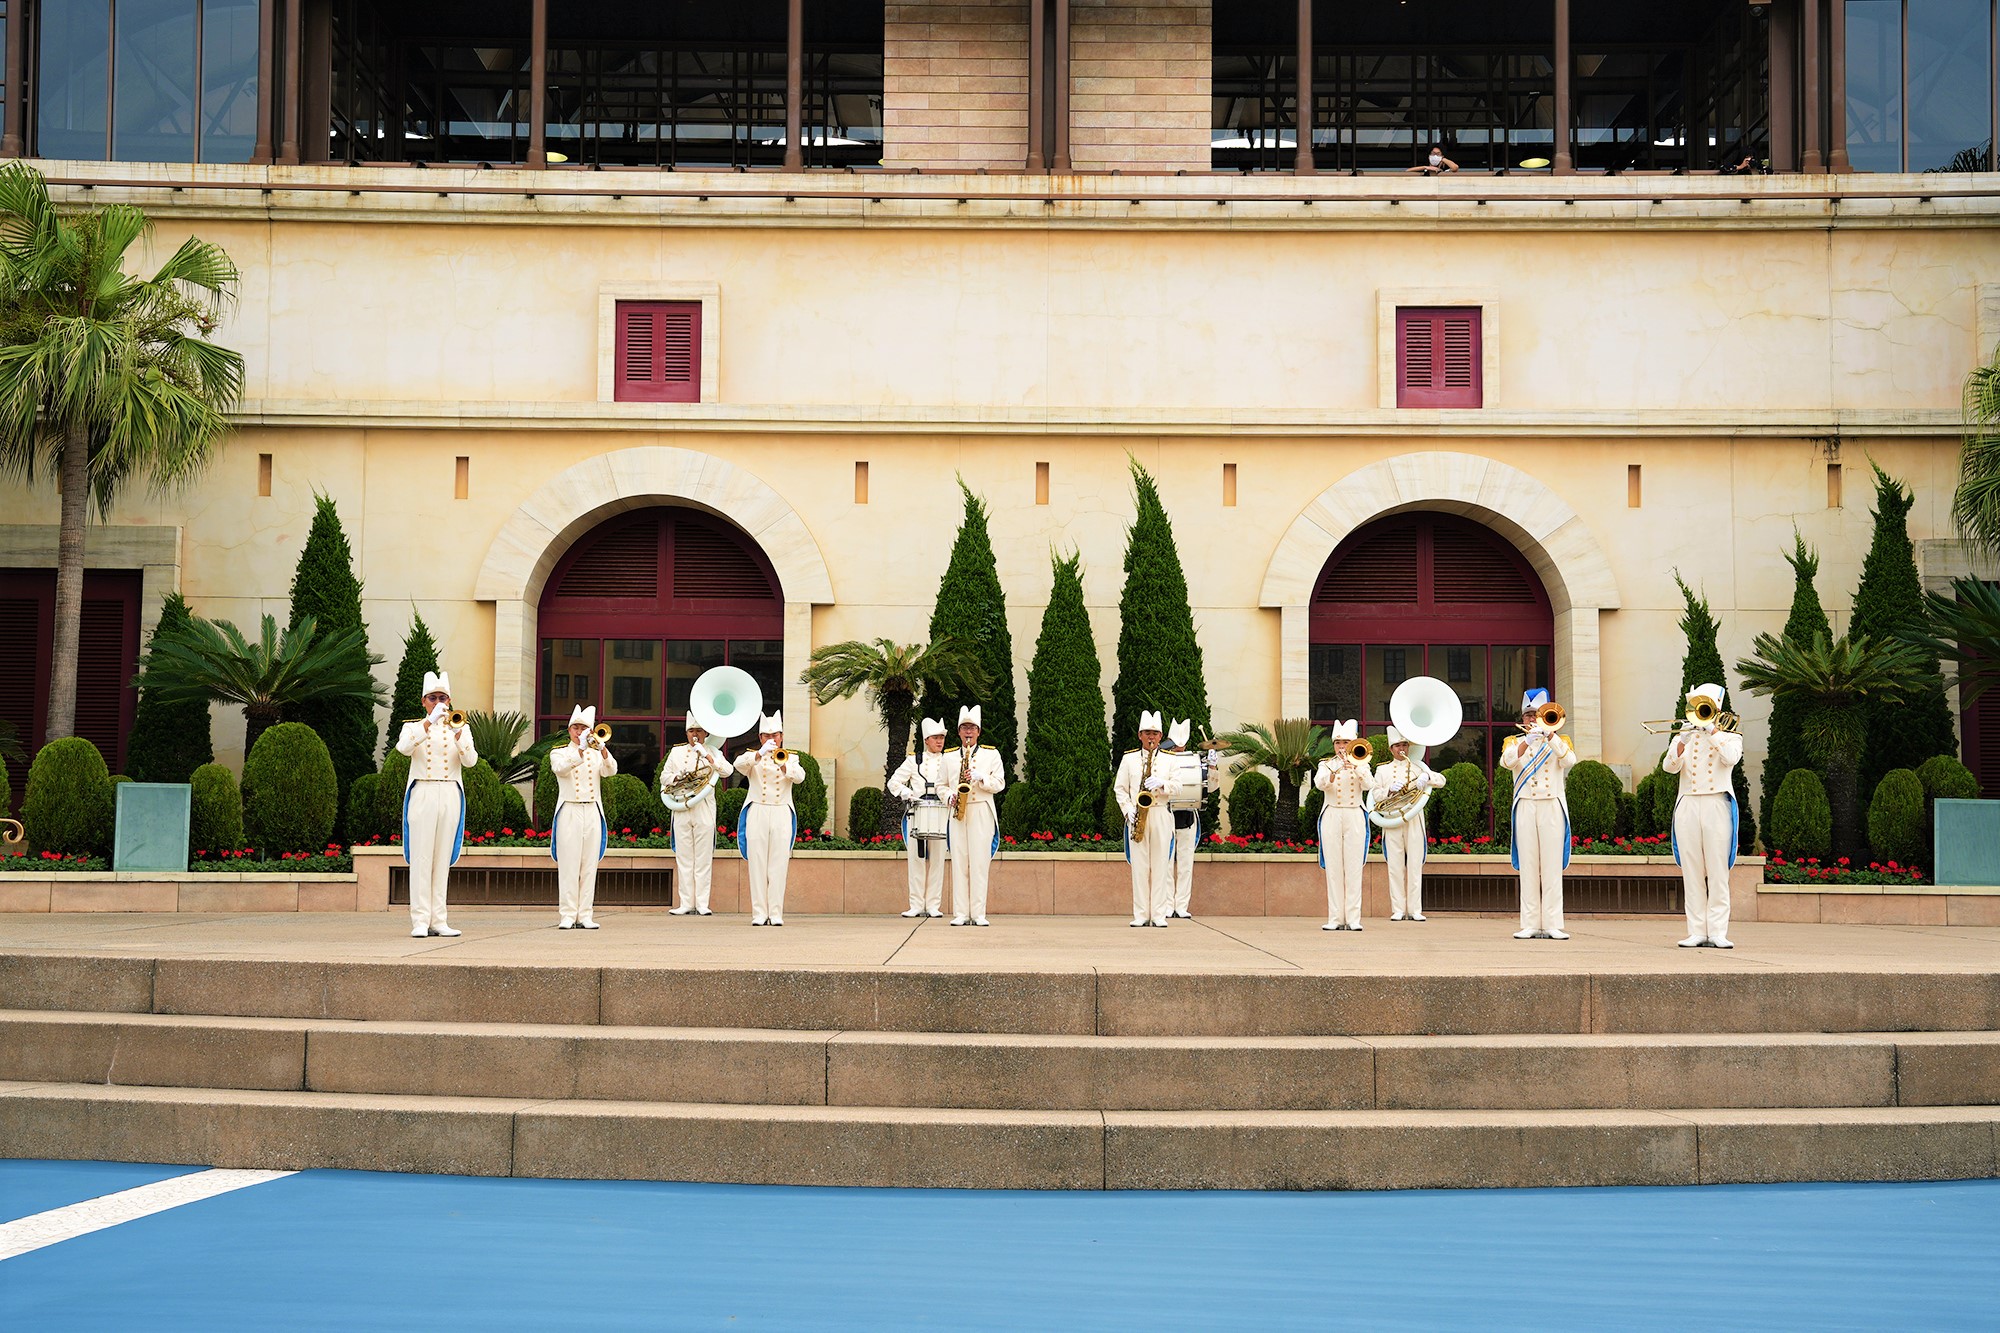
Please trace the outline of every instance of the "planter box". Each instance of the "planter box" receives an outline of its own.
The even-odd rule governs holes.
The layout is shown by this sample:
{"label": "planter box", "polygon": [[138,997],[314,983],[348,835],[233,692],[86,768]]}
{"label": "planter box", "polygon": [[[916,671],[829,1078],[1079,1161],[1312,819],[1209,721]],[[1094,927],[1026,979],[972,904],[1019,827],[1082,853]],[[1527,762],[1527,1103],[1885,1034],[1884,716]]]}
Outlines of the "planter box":
{"label": "planter box", "polygon": [[44,875],[16,872],[0,874],[0,912],[83,912],[214,913],[351,912],[360,907],[357,874],[265,874],[118,872],[58,872]]}

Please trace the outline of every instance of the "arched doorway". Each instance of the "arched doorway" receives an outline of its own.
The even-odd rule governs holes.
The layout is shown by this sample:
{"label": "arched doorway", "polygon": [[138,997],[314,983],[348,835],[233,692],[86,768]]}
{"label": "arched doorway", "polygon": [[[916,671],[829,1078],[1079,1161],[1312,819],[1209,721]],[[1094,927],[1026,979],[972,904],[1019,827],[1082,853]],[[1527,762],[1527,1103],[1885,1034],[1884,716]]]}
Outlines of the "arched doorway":
{"label": "arched doorway", "polygon": [[563,727],[577,704],[592,705],[613,728],[613,749],[621,768],[652,784],[665,747],[681,738],[692,683],[706,669],[728,663],[756,677],[769,712],[783,699],[784,604],[779,579],[756,542],[728,521],[684,507],[654,507],[619,515],[581,537],[555,566],[538,606],[539,660],[536,691],[538,735]]}
{"label": "arched doorway", "polygon": [[1345,718],[1359,718],[1364,734],[1379,732],[1389,723],[1388,702],[1396,686],[1411,676],[1428,675],[1446,681],[1458,692],[1465,723],[1456,739],[1426,758],[1434,769],[1469,760],[1490,775],[1499,743],[1512,734],[1522,691],[1552,684],[1554,619],[1549,596],[1531,566],[1512,545],[1482,524],[1454,515],[1419,511],[1385,517],[1354,530],[1333,550],[1314,585],[1310,610],[1310,704],[1312,720],[1328,725]]}

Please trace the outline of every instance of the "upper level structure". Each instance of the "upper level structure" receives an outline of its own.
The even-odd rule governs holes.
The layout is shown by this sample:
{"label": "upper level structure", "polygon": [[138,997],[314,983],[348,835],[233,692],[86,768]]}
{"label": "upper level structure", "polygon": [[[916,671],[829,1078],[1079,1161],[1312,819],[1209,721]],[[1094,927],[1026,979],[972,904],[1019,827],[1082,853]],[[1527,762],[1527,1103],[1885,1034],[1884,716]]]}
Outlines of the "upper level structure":
{"label": "upper level structure", "polygon": [[1992,0],[1554,0],[1515,5],[1479,0],[926,0],[4,0],[4,156],[170,163],[519,166],[533,169],[1204,173],[1407,173],[1438,155],[1461,171],[1515,174],[1994,171],[1999,23]]}

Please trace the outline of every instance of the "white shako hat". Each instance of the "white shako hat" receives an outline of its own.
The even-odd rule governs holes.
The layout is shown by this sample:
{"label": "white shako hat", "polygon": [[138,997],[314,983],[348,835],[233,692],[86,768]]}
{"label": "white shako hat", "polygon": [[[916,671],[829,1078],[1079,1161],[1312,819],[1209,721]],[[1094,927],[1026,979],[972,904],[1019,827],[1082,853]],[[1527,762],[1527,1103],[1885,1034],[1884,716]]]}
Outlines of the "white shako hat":
{"label": "white shako hat", "polygon": [[946,728],[942,718],[922,718],[921,723],[921,738],[925,740],[934,737],[943,737],[946,733]]}
{"label": "white shako hat", "polygon": [[981,709],[979,705],[961,706],[958,718],[958,725],[963,726],[969,723],[974,726],[983,728]]}
{"label": "white shako hat", "polygon": [[771,733],[782,732],[783,728],[782,714],[781,710],[760,718],[760,733],[767,734]]}
{"label": "white shako hat", "polygon": [[1405,743],[1407,738],[1392,724],[1387,727],[1385,732],[1387,743],[1391,746],[1398,744]]}
{"label": "white shako hat", "polygon": [[1351,720],[1337,721],[1332,733],[1332,739],[1337,741],[1358,739],[1358,720]]}
{"label": "white shako hat", "polygon": [[1168,729],[1167,738],[1174,747],[1179,749],[1185,748],[1191,735],[1191,719],[1174,720]]}
{"label": "white shako hat", "polygon": [[425,696],[440,692],[450,695],[451,689],[447,673],[426,671],[424,676],[421,694]]}
{"label": "white shako hat", "polygon": [[1713,702],[1718,710],[1724,706],[1726,691],[1722,685],[1709,683],[1698,685],[1688,692],[1687,699],[1690,704],[1700,698],[1706,697]]}
{"label": "white shako hat", "polygon": [[1136,730],[1140,732],[1152,731],[1159,732],[1164,731],[1161,714],[1155,711],[1143,710]]}
{"label": "white shako hat", "polygon": [[579,705],[574,708],[568,724],[572,726],[580,724],[587,728],[595,727],[596,717],[594,706],[585,706]]}

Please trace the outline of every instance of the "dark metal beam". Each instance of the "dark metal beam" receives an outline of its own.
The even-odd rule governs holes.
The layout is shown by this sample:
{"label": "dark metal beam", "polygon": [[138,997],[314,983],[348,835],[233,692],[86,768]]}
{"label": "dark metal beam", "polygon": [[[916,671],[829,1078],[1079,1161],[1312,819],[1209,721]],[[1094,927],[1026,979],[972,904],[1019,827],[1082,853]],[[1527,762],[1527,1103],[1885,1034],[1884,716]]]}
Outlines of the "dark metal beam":
{"label": "dark metal beam", "polygon": [[284,65],[282,114],[282,135],[278,160],[285,164],[298,164],[300,160],[300,123],[303,111],[303,93],[302,76],[304,33],[303,0],[286,0],[283,31]]}
{"label": "dark metal beam", "polygon": [[1847,121],[1845,105],[1846,66],[1845,61],[1845,17],[1846,0],[1834,0],[1829,9],[1828,40],[1828,171],[1848,174],[1852,169],[1847,144]]}
{"label": "dark metal beam", "polygon": [[1039,174],[1046,169],[1045,144],[1047,117],[1047,0],[1029,0],[1027,139],[1025,171]]}
{"label": "dark metal beam", "polygon": [[25,115],[26,37],[30,26],[26,19],[30,0],[8,0],[5,66],[4,135],[0,135],[0,157],[17,158],[25,156],[24,119]]}
{"label": "dark metal beam", "polygon": [[1821,70],[1820,0],[1803,0],[1802,44],[1803,126],[1800,169],[1808,174],[1822,174],[1825,169],[1822,141],[1824,97]]}
{"label": "dark metal beam", "polygon": [[1070,0],[1054,0],[1055,44],[1053,113],[1054,117],[1054,143],[1051,170],[1065,172],[1072,170],[1070,143]]}
{"label": "dark metal beam", "polygon": [[548,0],[532,0],[531,12],[529,109],[530,113],[527,165],[533,170],[547,167],[547,52]]}
{"label": "dark metal beam", "polygon": [[1768,120],[1770,165],[1773,172],[1792,172],[1798,169],[1796,128],[1797,68],[1797,14],[1794,0],[1779,0],[1773,6],[1768,28],[1769,46],[1769,111]]}
{"label": "dark metal beam", "polygon": [[1572,143],[1571,77],[1573,63],[1570,26],[1570,0],[1554,0],[1554,111],[1552,169],[1553,174],[1571,174],[1574,170]]}
{"label": "dark metal beam", "polygon": [[787,0],[787,27],[784,171],[803,171],[802,137],[803,59],[803,0]]}
{"label": "dark metal beam", "polygon": [[1314,96],[1313,80],[1314,44],[1312,0],[1298,0],[1297,19],[1297,48],[1294,173],[1302,175],[1311,174],[1315,171],[1313,144]]}

